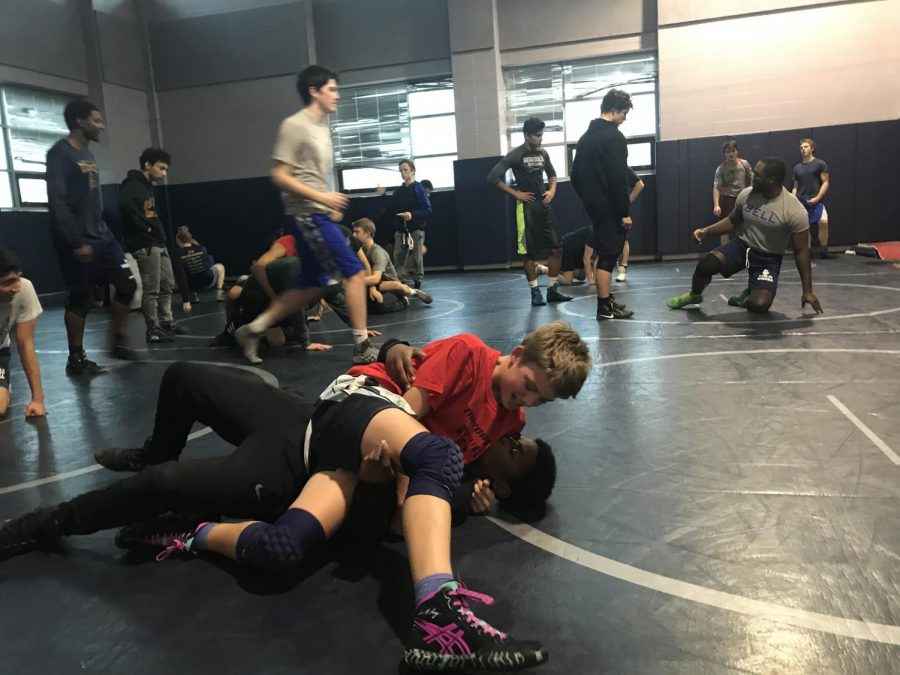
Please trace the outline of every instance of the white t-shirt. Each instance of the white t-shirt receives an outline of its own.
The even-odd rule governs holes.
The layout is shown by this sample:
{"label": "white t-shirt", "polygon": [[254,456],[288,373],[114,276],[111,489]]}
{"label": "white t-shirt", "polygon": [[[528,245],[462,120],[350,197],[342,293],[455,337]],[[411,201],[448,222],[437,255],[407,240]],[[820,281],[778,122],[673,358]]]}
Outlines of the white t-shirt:
{"label": "white t-shirt", "polygon": [[[283,121],[279,129],[272,158],[291,167],[294,178],[311,188],[323,192],[330,192],[329,181],[332,171],[333,156],[331,137],[327,123],[324,119],[317,121],[303,109]],[[317,213],[326,213],[330,210],[323,205],[304,199],[293,193],[283,192],[282,197],[286,210],[289,214],[299,216]]]}
{"label": "white t-shirt", "polygon": [[9,348],[11,343],[10,336],[12,328],[15,324],[30,321],[38,317],[43,311],[37,295],[31,282],[23,277],[21,281],[21,291],[8,302],[0,301],[0,349]]}

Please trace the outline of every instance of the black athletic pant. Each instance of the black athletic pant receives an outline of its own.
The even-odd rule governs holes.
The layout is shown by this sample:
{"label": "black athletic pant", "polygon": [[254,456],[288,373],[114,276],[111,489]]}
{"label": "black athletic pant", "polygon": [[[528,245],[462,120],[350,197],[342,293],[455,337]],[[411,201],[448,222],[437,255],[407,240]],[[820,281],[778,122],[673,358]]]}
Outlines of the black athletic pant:
{"label": "black athletic pant", "polygon": [[[178,362],[167,369],[161,382],[155,423],[150,448],[152,460],[161,462],[107,488],[88,492],[58,506],[56,512],[60,535],[84,534],[146,520],[169,511],[240,518],[272,519],[284,512],[298,495],[307,479],[302,456],[302,442],[313,407],[311,402],[263,383],[256,377],[231,368]],[[194,421],[205,423],[221,437],[237,447],[230,455],[213,459],[174,461],[185,445]]]}

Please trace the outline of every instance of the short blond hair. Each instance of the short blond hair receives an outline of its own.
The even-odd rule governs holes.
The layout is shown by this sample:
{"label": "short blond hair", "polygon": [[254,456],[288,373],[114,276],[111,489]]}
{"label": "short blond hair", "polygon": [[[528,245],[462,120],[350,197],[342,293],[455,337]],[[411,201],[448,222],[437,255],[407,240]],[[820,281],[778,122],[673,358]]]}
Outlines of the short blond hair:
{"label": "short blond hair", "polygon": [[352,223],[352,229],[359,228],[369,236],[374,238],[376,231],[376,227],[373,221],[368,218],[362,218]]}
{"label": "short blond hair", "polygon": [[578,332],[569,325],[561,321],[556,321],[542,326],[526,336],[522,342],[523,351],[522,361],[539,367],[546,373],[558,398],[574,398],[580,390],[589,373],[592,364],[588,346],[581,338]]}

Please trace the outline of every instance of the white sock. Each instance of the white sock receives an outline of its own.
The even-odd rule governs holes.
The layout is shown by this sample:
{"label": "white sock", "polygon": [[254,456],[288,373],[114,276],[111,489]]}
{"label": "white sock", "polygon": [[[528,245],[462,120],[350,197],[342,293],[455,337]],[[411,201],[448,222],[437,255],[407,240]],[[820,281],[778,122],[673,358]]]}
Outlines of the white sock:
{"label": "white sock", "polygon": [[263,334],[272,324],[264,312],[247,325],[254,334]]}
{"label": "white sock", "polygon": [[352,332],[354,340],[354,345],[358,345],[364,342],[368,339],[368,335],[367,330],[362,330],[352,329]]}
{"label": "white sock", "polygon": [[536,288],[538,287],[538,283],[537,279],[533,279],[535,280],[531,280],[528,282],[530,287],[532,288]]}

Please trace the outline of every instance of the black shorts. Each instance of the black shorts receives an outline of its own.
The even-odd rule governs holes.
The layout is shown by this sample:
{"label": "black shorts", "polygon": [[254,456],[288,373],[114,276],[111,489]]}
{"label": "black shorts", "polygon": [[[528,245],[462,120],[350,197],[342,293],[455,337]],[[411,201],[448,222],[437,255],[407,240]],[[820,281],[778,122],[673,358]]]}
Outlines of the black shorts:
{"label": "black shorts", "polygon": [[64,245],[57,246],[57,251],[63,275],[67,286],[70,291],[80,291],[89,290],[95,286],[103,286],[133,278],[133,274],[120,245],[112,239],[96,242],[91,242],[92,252],[92,261],[86,263],[78,261],[75,257],[71,248]]}
{"label": "black shorts", "polygon": [[361,462],[361,447],[363,435],[371,420],[375,415],[383,410],[398,407],[384,399],[363,394],[352,394],[340,402],[319,401],[312,417],[312,429],[310,441],[310,475],[322,471],[342,470],[357,472]]}
{"label": "black shorts", "polygon": [[758,290],[765,290],[775,294],[783,257],[782,255],[765,252],[750,248],[739,237],[733,237],[729,242],[715,249],[726,258],[720,274],[727,279],[744,268],[749,272],[748,286],[751,291]]}
{"label": "black shorts", "polygon": [[0,388],[9,389],[10,385],[9,369],[10,361],[10,348],[4,348],[0,350]]}
{"label": "black shorts", "polygon": [[620,219],[609,216],[596,217],[592,215],[593,232],[592,245],[595,255],[604,256],[619,256],[622,252],[629,231],[622,227]]}
{"label": "black shorts", "polygon": [[583,268],[583,250],[576,254],[574,250],[563,247],[560,269],[561,272],[568,272]]}
{"label": "black shorts", "polygon": [[533,260],[542,251],[560,249],[560,243],[557,224],[552,208],[536,197],[533,203],[516,202],[516,214],[517,252]]}

